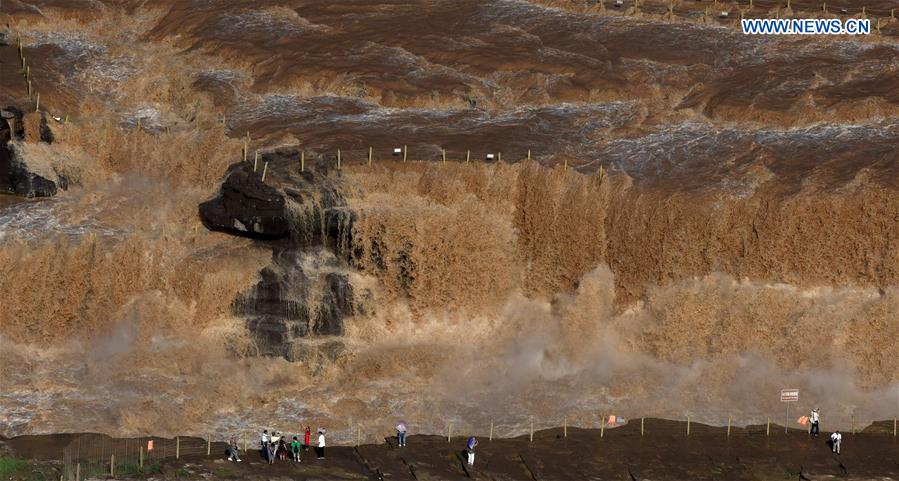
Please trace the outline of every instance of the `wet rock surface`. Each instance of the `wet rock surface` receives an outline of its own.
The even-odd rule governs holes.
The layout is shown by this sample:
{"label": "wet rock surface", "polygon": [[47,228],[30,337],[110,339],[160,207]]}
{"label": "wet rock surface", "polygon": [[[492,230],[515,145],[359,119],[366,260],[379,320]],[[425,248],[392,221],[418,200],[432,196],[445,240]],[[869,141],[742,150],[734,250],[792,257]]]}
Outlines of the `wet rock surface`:
{"label": "wet rock surface", "polygon": [[[25,116],[22,111],[14,107],[10,106],[2,109],[2,121],[0,121],[0,192],[26,197],[50,197],[56,195],[59,187],[66,188],[67,183],[65,178],[44,172],[40,172],[28,162],[16,145],[26,138],[25,123]],[[53,141],[53,135],[47,124],[45,115],[41,114],[39,128],[39,137],[40,141],[49,143]]]}
{"label": "wet rock surface", "polygon": [[262,181],[261,172],[254,172],[250,163],[241,163],[232,167],[223,184],[219,196],[200,205],[200,216],[205,225],[211,229],[259,239],[278,239],[288,235],[288,227],[285,208],[285,201],[282,194]]}
{"label": "wet rock surface", "polygon": [[[200,215],[205,225],[211,229],[267,241],[274,241],[272,264],[260,272],[258,282],[232,302],[234,313],[245,319],[260,355],[281,357],[293,361],[304,361],[317,365],[337,359],[345,350],[342,341],[334,340],[309,344],[302,340],[343,335],[343,320],[361,309],[350,281],[344,257],[349,250],[351,225],[356,216],[346,206],[339,174],[329,168],[327,160],[311,154],[309,168],[300,169],[296,162],[300,152],[289,149],[261,153],[258,161],[237,163],[230,168],[219,195],[200,206]],[[267,174],[265,183],[260,176],[263,168]]]}

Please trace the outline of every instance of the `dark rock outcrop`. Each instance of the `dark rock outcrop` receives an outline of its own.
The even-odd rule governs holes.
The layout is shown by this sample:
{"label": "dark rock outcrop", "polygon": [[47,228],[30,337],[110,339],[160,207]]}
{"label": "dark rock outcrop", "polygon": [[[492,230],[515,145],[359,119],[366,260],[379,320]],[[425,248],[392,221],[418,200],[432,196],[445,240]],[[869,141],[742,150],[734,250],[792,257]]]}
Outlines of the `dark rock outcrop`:
{"label": "dark rock outcrop", "polygon": [[[15,143],[25,138],[23,115],[22,111],[14,107],[7,107],[1,111],[3,118],[0,124],[0,192],[27,197],[49,197],[57,194],[57,182],[64,190],[67,186],[66,179],[59,176],[52,172],[41,172],[30,165],[20,153],[16,151]],[[52,141],[52,134],[43,116],[41,122],[41,140]]]}
{"label": "dark rock outcrop", "polygon": [[323,264],[311,271],[304,270],[297,251],[290,249],[276,254],[273,264],[260,272],[260,279],[255,286],[235,300],[233,308],[235,313],[247,319],[247,325],[262,355],[281,356],[294,361],[298,351],[297,341],[303,338],[325,336],[340,336],[344,333],[343,319],[359,311],[360,307],[355,304],[353,287],[349,284],[348,275],[338,271],[339,265],[336,258],[324,251],[312,255],[324,260]]}
{"label": "dark rock outcrop", "polygon": [[260,239],[276,239],[288,236],[289,231],[283,195],[276,189],[261,181],[261,173],[252,171],[252,166],[246,162],[232,167],[223,185],[219,196],[200,205],[199,212],[204,225],[211,229]]}
{"label": "dark rock outcrop", "polygon": [[[297,161],[300,153],[292,148],[261,153],[258,162],[242,162],[231,166],[218,196],[200,205],[200,215],[205,225],[211,229],[264,240],[283,239],[271,244],[274,250],[272,264],[260,272],[257,283],[234,300],[233,312],[244,319],[261,355],[283,357],[291,361],[301,361],[319,366],[342,355],[346,349],[338,337],[344,334],[344,319],[361,312],[368,292],[360,296],[349,282],[349,267],[346,261],[352,252],[352,225],[357,215],[348,207],[344,194],[346,187],[342,176],[331,167],[336,163],[307,152],[305,170],[301,172]],[[267,170],[266,182],[262,183],[260,166]],[[253,172],[254,163],[259,171]]]}

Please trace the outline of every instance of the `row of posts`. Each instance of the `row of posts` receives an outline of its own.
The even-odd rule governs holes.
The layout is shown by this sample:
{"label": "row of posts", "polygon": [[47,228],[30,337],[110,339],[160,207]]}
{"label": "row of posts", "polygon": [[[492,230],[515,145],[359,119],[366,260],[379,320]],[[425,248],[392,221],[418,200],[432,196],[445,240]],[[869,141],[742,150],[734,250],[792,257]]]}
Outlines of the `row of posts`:
{"label": "row of posts", "polygon": [[[139,446],[139,467],[144,468],[145,453],[144,447]],[[447,443],[452,442],[453,436],[453,423],[447,423]],[[110,476],[115,478],[115,456],[113,453],[110,457]],[[356,435],[356,446],[361,446],[362,428],[358,425]],[[686,435],[691,436],[692,417],[688,415],[686,425]],[[180,460],[180,437],[175,437],[176,445],[175,458]],[[568,438],[568,424],[566,415],[563,419],[563,437]],[[495,432],[495,424],[491,420],[488,439],[492,442]],[[206,438],[206,455],[211,456],[211,435]],[[640,435],[645,437],[645,418],[640,417]],[[534,442],[534,423],[531,422],[529,428],[529,442]],[[75,467],[75,481],[81,481],[80,469],[81,466],[79,462]],[[732,423],[732,417],[728,415],[727,432],[727,437],[731,437]],[[771,435],[771,418],[768,416],[766,426],[766,437]],[[604,430],[607,423],[604,415],[600,430],[600,438],[604,438]],[[893,427],[893,436],[897,438],[897,418],[894,418]],[[248,437],[244,434],[243,443],[244,451],[248,451]],[[854,416],[851,422],[851,434],[856,434]]]}
{"label": "row of posts", "polygon": [[[451,442],[453,435],[453,423],[447,423],[447,442]],[[686,435],[690,437],[691,431],[692,417],[687,415],[686,426]],[[726,435],[729,439],[732,431],[732,416],[728,416]],[[899,423],[899,419],[894,417],[893,428],[893,438],[897,437]],[[645,418],[640,417],[640,435],[645,437]],[[568,431],[567,416],[563,420],[563,437],[567,438]],[[768,416],[766,424],[766,436],[770,436],[771,432],[771,418]],[[534,423],[530,422],[529,439],[533,443],[534,435]],[[604,437],[604,429],[607,423],[604,416],[603,421],[600,426],[600,438]],[[494,436],[494,421],[490,422],[489,440],[492,440]],[[853,436],[856,432],[856,427],[853,416],[851,420],[850,432]],[[788,423],[785,423],[784,429],[786,434],[788,431]],[[357,435],[357,446],[360,444]]]}

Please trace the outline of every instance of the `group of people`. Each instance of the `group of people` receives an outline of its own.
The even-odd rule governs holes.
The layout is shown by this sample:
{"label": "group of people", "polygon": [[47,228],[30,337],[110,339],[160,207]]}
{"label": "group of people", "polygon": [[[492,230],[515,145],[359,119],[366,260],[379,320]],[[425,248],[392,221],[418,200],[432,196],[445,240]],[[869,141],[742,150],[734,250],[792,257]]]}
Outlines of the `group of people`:
{"label": "group of people", "polygon": [[[285,460],[289,455],[292,462],[301,462],[301,452],[308,451],[311,444],[311,428],[306,426],[302,443],[297,436],[292,436],[292,441],[288,441],[288,436],[278,432],[269,433],[267,429],[263,430],[260,440],[260,452],[262,456],[269,464],[273,464],[276,459]],[[325,459],[325,428],[319,428],[317,432],[317,439],[314,448],[318,459]],[[239,456],[239,450],[237,439],[232,436],[229,441],[228,448],[228,461],[242,462]],[[475,448],[478,443],[477,439],[473,436],[468,439],[466,447],[467,464],[473,467],[475,458]],[[407,425],[401,421],[396,425],[397,439],[397,447],[406,447]]]}
{"label": "group of people", "polygon": [[[303,434],[303,441],[301,442],[298,435],[294,435],[291,441],[288,436],[278,432],[274,432],[270,435],[267,429],[263,431],[260,441],[260,451],[263,458],[267,460],[269,464],[273,464],[276,459],[286,460],[289,455],[291,461],[301,463],[301,451],[308,451],[311,444],[311,428],[307,426]],[[318,428],[315,449],[317,459],[325,459],[325,448],[326,444],[324,428]]]}
{"label": "group of people", "polygon": [[[263,431],[260,440],[260,454],[269,464],[273,464],[276,459],[285,460],[289,457],[292,462],[301,462],[301,452],[309,450],[311,438],[311,428],[307,426],[303,435],[303,441],[301,442],[298,435],[293,436],[291,440],[282,433],[273,431],[270,435],[267,429]],[[236,437],[231,436],[228,445],[228,461],[243,462],[239,455],[239,448]],[[315,448],[317,459],[325,459],[324,449],[326,444],[324,428],[319,428]]]}
{"label": "group of people", "polygon": [[[818,438],[820,431],[820,412],[819,408],[814,408],[808,417],[809,423],[809,435]],[[834,454],[840,455],[842,435],[839,431],[834,431],[830,437],[829,443]]]}

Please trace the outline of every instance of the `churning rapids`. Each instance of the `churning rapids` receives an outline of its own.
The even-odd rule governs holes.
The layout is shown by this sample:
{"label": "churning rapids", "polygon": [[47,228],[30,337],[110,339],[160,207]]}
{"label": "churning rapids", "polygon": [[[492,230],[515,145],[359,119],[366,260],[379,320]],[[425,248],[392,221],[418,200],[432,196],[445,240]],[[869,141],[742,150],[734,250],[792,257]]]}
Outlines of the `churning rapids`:
{"label": "churning rapids", "polygon": [[[865,14],[882,22],[880,34],[855,38],[774,38],[744,36],[733,28],[742,5],[721,2],[730,19],[703,17],[703,2],[676,2],[674,19],[666,14],[668,2],[646,1],[639,11],[565,1],[256,1],[178,2],[17,0],[0,3],[0,106],[18,107],[22,132],[0,125],[4,146],[0,180],[41,199],[0,198],[0,434],[101,431],[113,435],[225,433],[264,426],[328,425],[337,442],[388,428],[401,416],[418,432],[441,432],[449,421],[460,431],[482,432],[494,420],[504,435],[562,423],[596,427],[601,413],[749,424],[782,414],[780,388],[801,388],[802,401],[822,408],[832,426],[894,417],[899,406],[899,31],[888,1],[871,0]],[[760,0],[744,16],[798,15],[817,6],[796,0],[790,12]],[[43,125],[21,75],[18,37],[44,114]],[[830,15],[861,16],[853,2],[835,0]]]}

